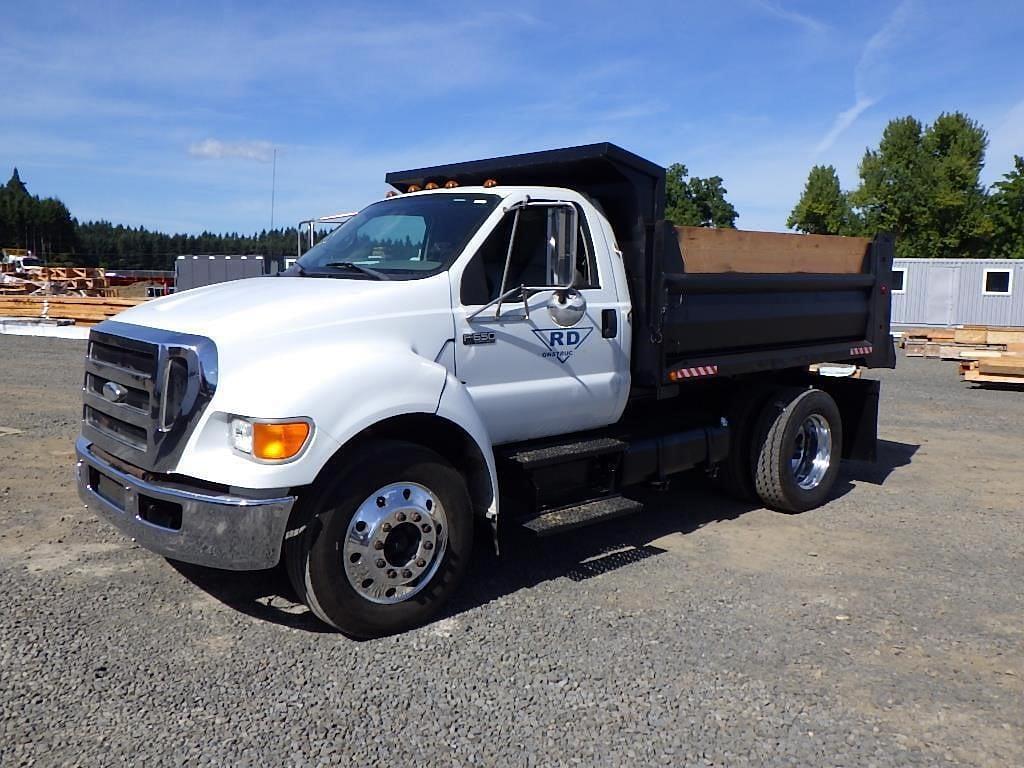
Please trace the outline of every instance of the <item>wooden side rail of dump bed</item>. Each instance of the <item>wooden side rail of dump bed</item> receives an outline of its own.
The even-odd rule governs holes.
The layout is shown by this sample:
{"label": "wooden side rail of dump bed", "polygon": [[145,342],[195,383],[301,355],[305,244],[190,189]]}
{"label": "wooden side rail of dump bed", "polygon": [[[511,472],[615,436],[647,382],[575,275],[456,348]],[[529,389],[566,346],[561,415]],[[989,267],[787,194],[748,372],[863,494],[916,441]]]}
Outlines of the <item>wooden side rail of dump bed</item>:
{"label": "wooden side rail of dump bed", "polygon": [[889,294],[893,246],[892,237],[854,238],[682,227],[664,232],[661,258],[664,305],[660,336],[665,383],[675,383],[691,379],[790,368],[818,362],[854,362],[871,367],[892,367],[895,358],[889,330]]}

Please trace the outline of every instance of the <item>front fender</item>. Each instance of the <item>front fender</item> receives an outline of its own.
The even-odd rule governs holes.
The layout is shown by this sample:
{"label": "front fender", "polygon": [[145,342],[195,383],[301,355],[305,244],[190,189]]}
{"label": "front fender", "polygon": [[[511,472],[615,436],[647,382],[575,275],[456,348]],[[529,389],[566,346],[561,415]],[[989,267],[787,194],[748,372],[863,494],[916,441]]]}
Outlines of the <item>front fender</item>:
{"label": "front fender", "polygon": [[478,506],[486,508],[485,516],[496,528],[499,508],[499,486],[492,443],[488,432],[474,405],[467,389],[457,378],[449,373],[436,414],[455,424],[465,431],[476,445],[486,469],[486,477],[480,472],[467,478],[471,486],[471,491]]}
{"label": "front fender", "polygon": [[[370,344],[337,343],[275,352],[273,366],[236,360],[233,365],[222,365],[217,392],[184,451],[176,471],[183,475],[240,487],[260,489],[290,488],[309,484],[344,443],[370,426],[393,416],[411,413],[436,413],[448,370],[410,348],[388,343]],[[284,464],[258,463],[230,449],[227,424],[233,415],[267,418],[309,417],[315,423],[313,438],[299,458]]]}

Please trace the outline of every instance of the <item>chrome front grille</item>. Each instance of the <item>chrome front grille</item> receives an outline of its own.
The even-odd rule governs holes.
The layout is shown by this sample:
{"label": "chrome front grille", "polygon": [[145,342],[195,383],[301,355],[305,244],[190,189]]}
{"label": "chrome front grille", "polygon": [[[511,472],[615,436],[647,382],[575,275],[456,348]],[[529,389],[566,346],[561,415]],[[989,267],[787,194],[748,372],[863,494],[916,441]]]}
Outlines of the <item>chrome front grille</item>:
{"label": "chrome front grille", "polygon": [[85,365],[86,370],[83,388],[83,436],[111,454],[139,468],[160,472],[172,470],[189,434],[211,398],[216,386],[217,369],[216,350],[212,340],[200,336],[174,333],[106,320],[91,331]]}

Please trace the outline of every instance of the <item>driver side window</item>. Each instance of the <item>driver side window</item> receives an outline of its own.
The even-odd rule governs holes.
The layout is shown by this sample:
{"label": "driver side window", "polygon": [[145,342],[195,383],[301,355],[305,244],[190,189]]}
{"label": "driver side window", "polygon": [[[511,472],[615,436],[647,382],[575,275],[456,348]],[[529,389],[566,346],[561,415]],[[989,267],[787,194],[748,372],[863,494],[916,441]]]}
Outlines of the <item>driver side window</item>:
{"label": "driver side window", "polygon": [[[521,209],[506,280],[506,290],[523,285],[530,286],[543,286],[551,283],[551,277],[548,273],[547,222],[547,208],[538,206]],[[515,212],[509,212],[490,234],[467,266],[463,274],[460,295],[463,306],[483,305],[497,298],[500,292]],[[580,218],[575,288],[599,288],[593,253],[593,244],[582,216]]]}

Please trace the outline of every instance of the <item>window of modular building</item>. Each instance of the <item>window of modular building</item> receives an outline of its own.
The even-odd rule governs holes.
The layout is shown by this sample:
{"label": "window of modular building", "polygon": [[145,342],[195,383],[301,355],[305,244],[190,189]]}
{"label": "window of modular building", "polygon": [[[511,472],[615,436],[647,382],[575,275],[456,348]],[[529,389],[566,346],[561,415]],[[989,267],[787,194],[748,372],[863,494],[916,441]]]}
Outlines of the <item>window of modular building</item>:
{"label": "window of modular building", "polygon": [[985,269],[983,279],[983,294],[989,296],[1010,296],[1012,289],[1012,273],[1010,269]]}
{"label": "window of modular building", "polygon": [[892,293],[897,294],[905,294],[906,274],[906,268],[897,268],[892,270]]}

